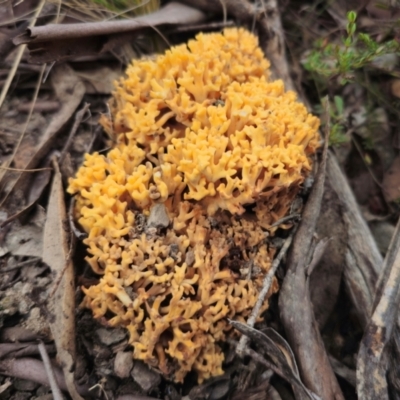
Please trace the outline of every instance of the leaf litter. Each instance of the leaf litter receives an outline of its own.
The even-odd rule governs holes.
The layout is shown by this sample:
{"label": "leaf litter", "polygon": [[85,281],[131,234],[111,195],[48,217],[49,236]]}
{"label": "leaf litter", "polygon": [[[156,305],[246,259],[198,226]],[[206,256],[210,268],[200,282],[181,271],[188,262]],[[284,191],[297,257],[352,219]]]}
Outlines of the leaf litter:
{"label": "leaf litter", "polygon": [[[127,358],[131,354],[125,333],[103,328],[87,311],[77,308],[82,296],[78,287],[93,279],[82,260],[82,246],[70,232],[65,193],[62,183],[81,162],[83,154],[91,147],[101,151],[109,147],[109,139],[96,131],[98,115],[108,112],[105,104],[113,82],[124,70],[122,52],[139,55],[142,50],[123,36],[116,41],[106,34],[103,43],[104,55],[81,49],[69,57],[69,64],[59,62],[47,69],[51,87],[36,78],[39,70],[27,65],[28,52],[21,53],[21,82],[15,82],[0,112],[1,191],[0,270],[0,397],[13,398],[22,392],[15,380],[35,381],[40,385],[29,394],[35,399],[60,389],[74,399],[95,398],[192,400],[196,399],[341,398],[388,398],[389,392],[400,393],[397,369],[400,353],[397,313],[399,279],[397,267],[399,231],[393,229],[398,215],[398,149],[396,142],[396,81],[386,75],[388,70],[376,63],[363,75],[377,77],[378,85],[357,81],[342,88],[333,78],[329,82],[329,92],[342,97],[346,118],[339,121],[336,114],[331,114],[331,125],[342,124],[349,141],[332,147],[337,159],[332,153],[327,157],[325,186],[316,179],[317,200],[310,194],[288,256],[275,268],[282,288],[271,304],[262,321],[254,326],[232,322],[237,329],[250,338],[239,358],[235,353],[236,341],[226,348],[226,374],[199,385],[189,379],[184,385],[173,385],[140,363]],[[257,3],[212,1],[198,3],[199,10],[187,10],[195,19],[188,25],[183,14],[169,21],[167,12],[159,29],[165,37],[159,41],[184,42],[198,21],[205,30],[227,23],[228,16],[236,23],[258,28],[261,45],[273,62],[276,74],[284,79],[287,86],[302,92],[299,81],[307,88],[308,101],[316,109],[326,91],[319,80],[298,68],[300,58],[313,47],[312,39],[332,40],[332,25],[346,30],[346,6],[338,0],[317,12],[312,1],[300,8],[294,3],[282,14],[273,0]],[[24,2],[25,11],[16,8],[17,27],[8,25],[7,35],[0,37],[0,47],[15,60],[15,47],[10,47],[9,37],[24,32],[28,15],[34,14],[31,2]],[[360,26],[382,41],[386,38],[379,28],[379,14],[370,1],[368,7],[369,16],[359,4]],[[388,233],[378,247],[365,221],[372,225],[379,223]],[[149,37],[156,44],[159,37],[142,26],[134,38]],[[61,58],[42,49],[38,54],[50,62]],[[176,22],[181,24],[182,38],[173,37]],[[37,87],[37,96],[29,97],[22,91]],[[43,339],[46,351],[39,355],[38,338]],[[52,48],[61,54],[65,51],[57,40]],[[374,102],[366,101],[377,89],[381,91]],[[29,112],[28,120],[22,118],[16,110]],[[113,17],[109,11],[102,9],[98,15]],[[292,81],[289,69],[301,74]],[[85,111],[83,102],[90,103],[90,116]],[[67,46],[78,46],[78,41],[72,38]],[[289,67],[284,43],[288,48],[291,62]],[[384,14],[389,23],[395,12]],[[26,129],[19,146],[16,138]],[[392,65],[390,73],[397,77],[398,72]],[[63,161],[59,168],[56,160],[61,154]],[[89,21],[89,15],[74,13]],[[286,38],[284,42],[282,22],[285,27]],[[46,354],[54,361],[46,362]],[[302,37],[302,46],[295,42]],[[302,301],[293,302],[294,295]],[[171,8],[181,6],[168,3]]]}

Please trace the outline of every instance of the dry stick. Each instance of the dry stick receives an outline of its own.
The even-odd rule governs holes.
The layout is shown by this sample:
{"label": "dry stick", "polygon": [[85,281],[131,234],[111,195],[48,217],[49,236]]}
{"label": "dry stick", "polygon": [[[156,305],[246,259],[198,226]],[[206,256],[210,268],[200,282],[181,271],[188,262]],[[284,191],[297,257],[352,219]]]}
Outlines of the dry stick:
{"label": "dry stick", "polygon": [[89,103],[85,103],[83,107],[76,113],[74,123],[71,129],[67,140],[63,148],[59,157],[58,163],[61,165],[63,162],[67,152],[78,129],[79,125],[80,125],[85,114],[88,110],[90,106],[90,104]]}
{"label": "dry stick", "polygon": [[44,365],[49,382],[50,386],[53,396],[54,400],[63,400],[63,397],[60,389],[56,380],[54,372],[48,355],[45,347],[42,341],[39,341],[39,345],[38,346],[41,357]]}
{"label": "dry stick", "polygon": [[386,377],[388,366],[387,353],[386,355],[387,346],[396,327],[398,314],[398,307],[400,295],[400,218],[398,223],[385,259],[379,287],[377,293],[376,307],[370,320],[365,330],[363,338],[361,342],[357,362],[357,390],[359,398],[367,400],[379,399],[382,400],[389,399],[388,386]]}
{"label": "dry stick", "polygon": [[234,27],[235,25],[234,21],[230,20],[229,20],[225,22],[212,22],[200,24],[186,25],[175,27],[173,30],[174,35],[178,33],[195,32],[209,30],[220,29],[228,27]]}
{"label": "dry stick", "polygon": [[15,38],[13,42],[17,45],[70,39],[80,39],[90,37],[120,33],[129,33],[136,30],[149,27],[153,25],[168,24],[193,23],[199,22],[205,18],[204,14],[197,10],[179,3],[172,2],[153,13],[126,20],[93,22],[87,23],[55,24],[50,24],[43,26],[27,28],[26,33]]}
{"label": "dry stick", "polygon": [[[296,228],[294,228],[287,239],[285,241],[277,256],[275,258],[272,264],[270,269],[264,278],[262,288],[258,296],[257,301],[254,307],[250,316],[247,321],[247,325],[253,327],[259,315],[262,306],[269,291],[274,277],[277,269],[281,261],[285,255],[291,244]],[[237,354],[242,357],[243,353],[248,341],[249,340],[247,336],[243,335],[240,340],[238,345],[236,349]]]}
{"label": "dry stick", "polygon": [[[0,94],[0,109],[2,105],[7,94],[12,81],[18,68],[19,63],[22,58],[22,56],[26,47],[25,45],[20,47],[14,60],[13,66],[9,73],[6,81],[4,85]],[[42,10],[44,5],[45,5],[46,0],[41,0],[40,4],[39,4],[32,20],[29,26],[30,28],[34,26],[38,17]]]}
{"label": "dry stick", "polygon": [[9,272],[29,264],[37,262],[41,260],[41,257],[34,257],[30,259],[16,264],[8,267],[2,268],[0,269],[0,273],[4,273]]}
{"label": "dry stick", "polygon": [[328,120],[325,136],[325,141],[322,158],[311,193],[303,212],[302,221],[296,233],[291,250],[288,257],[288,269],[281,288],[279,299],[279,306],[282,322],[289,342],[297,359],[300,372],[304,382],[308,388],[324,399],[343,399],[343,395],[328,359],[312,308],[306,275],[306,268],[309,261],[309,253],[320,212],[324,186],[328,154],[329,122],[329,112],[328,108],[329,102],[327,102],[326,112]]}
{"label": "dry stick", "polygon": [[167,25],[193,24],[202,22],[206,19],[206,15],[198,9],[174,2],[170,2],[164,7],[151,14],[125,20],[67,24],[49,24],[44,26],[28,29],[25,34],[18,36],[13,40],[14,44],[28,44],[30,60],[37,63],[42,62],[58,61],[64,59],[69,59],[77,56],[94,55],[107,51],[118,43],[122,43],[132,39],[138,31],[150,28],[157,31],[156,26]]}
{"label": "dry stick", "polygon": [[[43,362],[37,359],[25,357],[26,358],[9,359],[0,360],[0,373],[3,375],[28,380],[39,383],[42,385],[49,386],[48,377]],[[68,390],[62,370],[58,367],[54,367],[55,378],[57,381],[60,388],[64,391]],[[89,392],[87,384],[78,386],[78,391],[82,396],[87,396]]]}

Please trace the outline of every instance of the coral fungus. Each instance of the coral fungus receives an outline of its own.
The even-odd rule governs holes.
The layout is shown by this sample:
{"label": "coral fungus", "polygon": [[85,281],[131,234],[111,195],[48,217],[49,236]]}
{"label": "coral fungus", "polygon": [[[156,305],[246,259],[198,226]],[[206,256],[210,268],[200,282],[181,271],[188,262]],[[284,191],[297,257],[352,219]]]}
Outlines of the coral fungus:
{"label": "coral fungus", "polygon": [[[254,306],[263,277],[270,267],[274,251],[268,244],[268,235],[274,234],[271,224],[286,214],[310,168],[310,157],[318,146],[318,119],[309,114],[293,92],[285,92],[283,82],[270,80],[269,65],[258,46],[256,37],[242,29],[227,29],[222,33],[200,34],[186,45],[180,45],[155,58],[133,61],[118,84],[111,105],[111,119],[103,118],[103,125],[115,143],[106,156],[98,153],[87,155],[75,178],[70,181],[69,192],[77,195],[76,212],[79,223],[89,235],[84,241],[90,255],[87,259],[93,270],[101,276],[98,284],[84,289],[84,305],[92,309],[94,316],[113,327],[125,327],[129,332],[134,358],[143,360],[170,379],[181,382],[189,371],[196,370],[199,381],[222,373],[223,353],[220,345],[231,331],[226,318],[244,320]],[[278,289],[275,281],[270,293]]]}

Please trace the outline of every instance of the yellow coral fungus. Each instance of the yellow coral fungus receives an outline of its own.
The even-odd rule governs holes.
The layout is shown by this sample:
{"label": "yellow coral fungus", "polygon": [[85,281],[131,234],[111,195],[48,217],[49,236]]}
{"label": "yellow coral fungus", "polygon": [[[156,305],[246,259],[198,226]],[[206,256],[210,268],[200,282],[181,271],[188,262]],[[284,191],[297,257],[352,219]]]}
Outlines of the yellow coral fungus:
{"label": "yellow coral fungus", "polygon": [[[222,373],[223,353],[219,345],[231,331],[226,318],[245,320],[255,303],[265,273],[269,270],[274,251],[268,245],[267,231],[272,234],[271,224],[286,214],[311,166],[309,158],[318,146],[318,119],[309,114],[293,92],[285,92],[282,81],[270,81],[269,64],[258,46],[256,37],[243,29],[227,29],[221,34],[200,34],[186,45],[177,46],[154,59],[133,61],[117,85],[111,106],[111,120],[103,119],[103,124],[116,145],[107,155],[95,154],[87,155],[75,178],[70,180],[69,193],[77,194],[76,211],[79,222],[88,235],[84,241],[90,255],[87,259],[93,270],[102,276],[98,284],[85,289],[84,305],[92,309],[95,318],[106,320],[110,326],[125,327],[129,332],[135,358],[143,360],[171,379],[181,383],[189,371],[197,371],[199,381]],[[275,281],[270,293],[278,289]]]}

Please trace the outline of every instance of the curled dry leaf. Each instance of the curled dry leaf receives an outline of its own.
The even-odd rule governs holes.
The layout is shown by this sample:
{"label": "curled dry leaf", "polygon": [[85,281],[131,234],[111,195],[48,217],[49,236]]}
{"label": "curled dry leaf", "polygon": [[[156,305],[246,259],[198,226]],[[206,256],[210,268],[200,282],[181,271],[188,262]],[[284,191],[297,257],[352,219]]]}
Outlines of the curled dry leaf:
{"label": "curled dry leaf", "polygon": [[41,63],[87,55],[95,55],[107,50],[117,43],[120,47],[124,41],[132,40],[137,31],[165,24],[193,24],[205,20],[205,14],[194,8],[175,2],[171,2],[156,12],[146,15],[126,20],[97,22],[73,24],[51,24],[39,27],[30,28],[23,34],[14,39],[15,45],[27,44],[30,51],[30,62]]}
{"label": "curled dry leaf", "polygon": [[[47,212],[47,218],[45,226],[43,244],[43,262],[49,265],[59,284],[55,291],[55,295],[48,300],[49,321],[52,333],[57,349],[57,354],[64,372],[66,385],[73,400],[84,400],[78,393],[74,382],[75,344],[75,317],[74,276],[73,265],[70,257],[70,253],[65,221],[67,217],[64,199],[64,192],[62,184],[62,178],[57,164],[54,162],[55,170]],[[58,278],[62,275],[61,279]]]}
{"label": "curled dry leaf", "polygon": [[317,395],[311,392],[303,383],[300,378],[298,369],[292,352],[289,345],[287,343],[279,334],[272,329],[268,329],[266,334],[238,321],[229,321],[233,326],[243,334],[249,337],[256,345],[276,373],[286,380],[292,385],[293,389],[296,394],[296,398],[314,400],[321,399]]}

